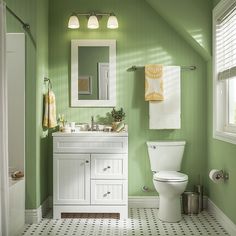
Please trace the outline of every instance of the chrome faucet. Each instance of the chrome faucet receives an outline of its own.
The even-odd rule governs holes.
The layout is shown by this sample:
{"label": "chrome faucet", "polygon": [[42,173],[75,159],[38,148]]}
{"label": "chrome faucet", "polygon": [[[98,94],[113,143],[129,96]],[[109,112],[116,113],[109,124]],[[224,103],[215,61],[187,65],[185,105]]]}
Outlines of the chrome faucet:
{"label": "chrome faucet", "polygon": [[94,116],[91,116],[91,131],[94,131]]}

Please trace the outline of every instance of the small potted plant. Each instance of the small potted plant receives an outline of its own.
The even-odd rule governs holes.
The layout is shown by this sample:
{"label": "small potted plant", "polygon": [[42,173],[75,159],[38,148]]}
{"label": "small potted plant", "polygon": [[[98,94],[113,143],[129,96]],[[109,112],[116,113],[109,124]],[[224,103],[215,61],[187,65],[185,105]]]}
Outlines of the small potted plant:
{"label": "small potted plant", "polygon": [[117,111],[114,107],[112,111],[111,110],[111,115],[114,121],[113,123],[112,121],[112,125],[113,131],[121,131],[117,129],[119,128],[120,129],[119,127],[124,127],[124,125],[122,121],[123,121],[125,117],[125,113],[122,107],[121,109],[120,107],[119,111],[117,108]]}

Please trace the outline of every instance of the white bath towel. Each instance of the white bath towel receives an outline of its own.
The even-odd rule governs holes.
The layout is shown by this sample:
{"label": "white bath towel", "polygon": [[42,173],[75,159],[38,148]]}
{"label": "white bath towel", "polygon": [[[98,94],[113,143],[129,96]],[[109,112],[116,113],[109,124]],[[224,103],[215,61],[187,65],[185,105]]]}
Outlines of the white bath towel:
{"label": "white bath towel", "polygon": [[181,75],[179,66],[163,66],[163,73],[164,87],[165,101],[149,101],[149,129],[181,129],[181,88],[180,83],[181,83],[180,79]]}

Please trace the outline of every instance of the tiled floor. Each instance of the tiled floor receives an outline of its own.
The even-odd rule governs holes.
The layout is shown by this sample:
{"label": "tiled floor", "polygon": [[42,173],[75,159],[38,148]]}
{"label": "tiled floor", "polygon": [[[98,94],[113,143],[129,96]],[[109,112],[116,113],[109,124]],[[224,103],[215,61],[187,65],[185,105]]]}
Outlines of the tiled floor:
{"label": "tiled floor", "polygon": [[163,223],[157,219],[157,215],[158,209],[133,209],[135,208],[129,210],[129,219],[126,220],[89,218],[53,220],[50,215],[45,218],[37,225],[26,225],[22,235],[28,236],[35,235],[40,235],[47,236],[45,235],[71,236],[75,235],[80,236],[155,236],[161,235],[166,236],[176,236],[174,235],[182,236],[201,235],[205,236],[210,235],[214,236],[218,235],[220,236],[229,235],[226,231],[212,215],[205,211],[196,216],[184,216],[182,221],[178,223]]}

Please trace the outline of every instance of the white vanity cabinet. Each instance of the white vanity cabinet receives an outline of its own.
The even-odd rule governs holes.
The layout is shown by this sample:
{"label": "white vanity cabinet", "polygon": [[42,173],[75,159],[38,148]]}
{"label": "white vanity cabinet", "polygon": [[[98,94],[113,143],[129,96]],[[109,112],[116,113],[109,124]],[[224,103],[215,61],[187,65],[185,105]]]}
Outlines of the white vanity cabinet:
{"label": "white vanity cabinet", "polygon": [[121,218],[128,218],[128,185],[127,181],[128,175],[128,133],[83,132],[67,134],[65,133],[57,132],[53,134],[53,215],[54,219],[61,219],[61,213],[119,213]]}

